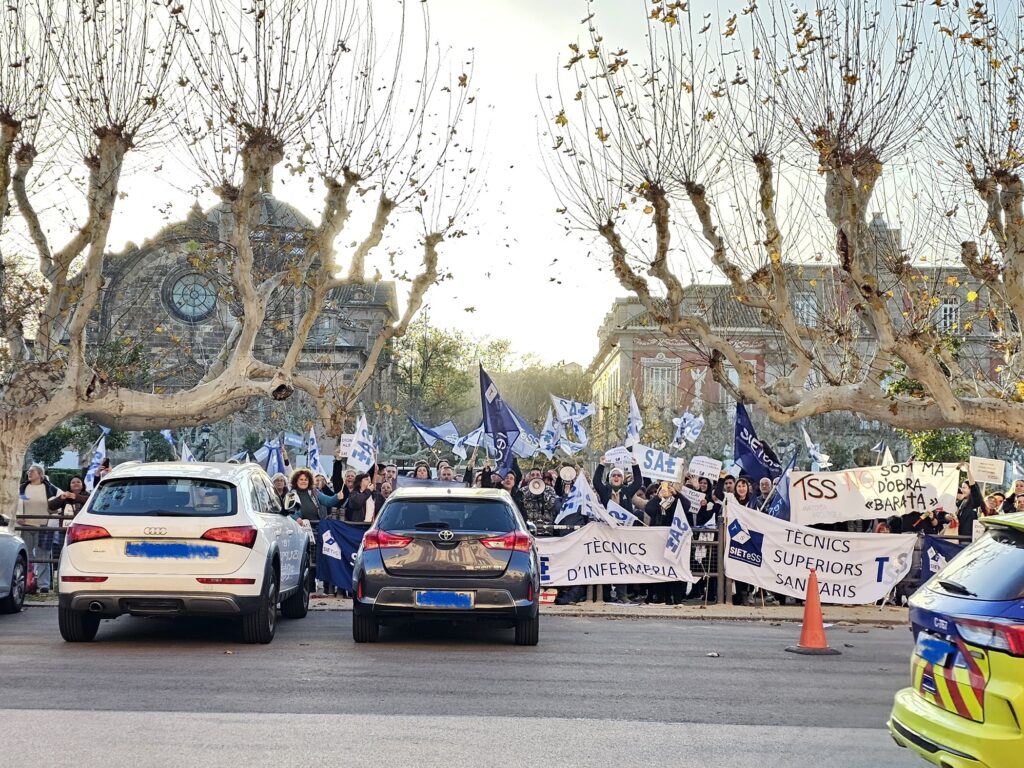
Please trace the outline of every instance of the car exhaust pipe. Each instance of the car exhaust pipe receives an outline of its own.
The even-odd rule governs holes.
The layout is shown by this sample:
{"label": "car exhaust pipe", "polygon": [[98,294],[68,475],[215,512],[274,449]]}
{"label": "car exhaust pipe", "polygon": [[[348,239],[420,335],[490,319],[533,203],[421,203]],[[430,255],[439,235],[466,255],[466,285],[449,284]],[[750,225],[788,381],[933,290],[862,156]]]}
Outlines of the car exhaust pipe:
{"label": "car exhaust pipe", "polygon": [[90,603],[88,608],[90,612],[99,613],[103,611],[103,604],[100,602],[95,600]]}

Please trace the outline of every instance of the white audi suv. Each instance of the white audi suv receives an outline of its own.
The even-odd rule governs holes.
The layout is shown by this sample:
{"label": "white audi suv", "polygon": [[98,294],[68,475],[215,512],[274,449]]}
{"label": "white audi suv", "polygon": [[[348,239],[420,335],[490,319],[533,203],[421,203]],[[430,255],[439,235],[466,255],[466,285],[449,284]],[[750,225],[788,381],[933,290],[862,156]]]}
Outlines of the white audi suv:
{"label": "white audi suv", "polygon": [[311,551],[309,533],[281,507],[267,474],[258,465],[201,463],[131,463],[120,465],[103,478],[69,528],[59,564],[59,626],[62,637],[71,643],[94,640],[101,620],[125,614],[151,616],[207,615],[237,617],[245,643],[270,643],[275,632],[278,605],[286,618],[303,618],[308,610],[311,576]]}

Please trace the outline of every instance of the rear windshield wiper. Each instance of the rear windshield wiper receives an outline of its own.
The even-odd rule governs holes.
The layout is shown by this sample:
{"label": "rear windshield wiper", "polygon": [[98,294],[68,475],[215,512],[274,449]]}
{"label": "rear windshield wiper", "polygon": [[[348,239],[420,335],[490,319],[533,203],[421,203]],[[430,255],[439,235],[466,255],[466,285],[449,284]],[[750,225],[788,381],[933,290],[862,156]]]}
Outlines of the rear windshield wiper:
{"label": "rear windshield wiper", "polygon": [[448,529],[451,527],[448,523],[440,521],[427,521],[425,522],[417,523],[414,527],[417,529],[434,529],[439,530],[444,529]]}
{"label": "rear windshield wiper", "polygon": [[950,580],[940,579],[938,582],[946,591],[966,596],[977,597],[977,594],[971,591],[964,586],[956,582]]}

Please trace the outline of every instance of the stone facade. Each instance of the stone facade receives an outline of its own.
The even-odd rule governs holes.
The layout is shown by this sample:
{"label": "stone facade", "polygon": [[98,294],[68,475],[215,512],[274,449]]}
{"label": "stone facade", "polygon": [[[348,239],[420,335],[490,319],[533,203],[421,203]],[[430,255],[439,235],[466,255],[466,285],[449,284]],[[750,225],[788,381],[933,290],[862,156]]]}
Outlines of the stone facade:
{"label": "stone facade", "polygon": [[[97,356],[113,345],[135,345],[149,365],[145,380],[153,391],[169,391],[195,386],[224,346],[240,308],[230,277],[231,259],[226,235],[232,219],[221,205],[205,212],[195,206],[185,221],[170,225],[140,246],[129,245],[123,252],[106,257],[103,294],[89,329],[90,346]],[[351,383],[366,363],[368,353],[380,331],[398,315],[394,282],[380,282],[340,287],[327,296],[324,311],[309,334],[298,369],[330,387]],[[265,192],[261,195],[259,215],[253,233],[255,279],[266,277],[297,262],[302,257],[313,224],[301,213]],[[281,362],[306,304],[304,292],[290,287],[278,291],[256,344],[257,357],[271,363]],[[390,356],[385,352],[363,398],[370,402],[392,397]],[[270,412],[267,404],[253,403],[244,419],[257,433]],[[291,428],[297,431],[303,426],[300,422]]]}

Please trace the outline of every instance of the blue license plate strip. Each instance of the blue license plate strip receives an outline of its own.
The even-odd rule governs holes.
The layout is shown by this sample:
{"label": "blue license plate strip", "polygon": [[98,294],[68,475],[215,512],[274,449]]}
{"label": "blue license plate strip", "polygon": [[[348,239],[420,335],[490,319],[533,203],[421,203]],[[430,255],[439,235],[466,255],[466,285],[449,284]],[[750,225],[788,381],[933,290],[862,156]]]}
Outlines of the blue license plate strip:
{"label": "blue license plate strip", "polygon": [[415,592],[415,603],[417,607],[445,609],[460,609],[464,610],[473,608],[474,600],[474,593],[468,592],[423,590]]}
{"label": "blue license plate strip", "polygon": [[216,559],[220,553],[217,545],[196,544],[181,542],[139,541],[128,541],[125,545],[125,556],[153,559],[204,560]]}

